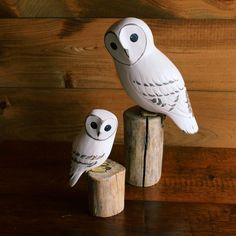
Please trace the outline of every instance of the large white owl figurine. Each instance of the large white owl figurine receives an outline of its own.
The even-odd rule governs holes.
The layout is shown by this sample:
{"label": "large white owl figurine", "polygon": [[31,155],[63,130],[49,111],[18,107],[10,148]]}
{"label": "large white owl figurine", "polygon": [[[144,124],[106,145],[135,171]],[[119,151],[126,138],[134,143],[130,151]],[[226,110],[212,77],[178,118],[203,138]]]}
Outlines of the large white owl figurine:
{"label": "large white owl figurine", "polygon": [[75,139],[72,146],[72,158],[70,175],[70,179],[69,183],[72,188],[84,172],[90,170],[103,164],[106,160],[110,154],[114,141],[118,125],[118,121],[115,115],[107,110],[101,109],[93,109],[86,119],[85,124],[81,132]]}
{"label": "large white owl figurine", "polygon": [[148,111],[156,113],[162,113],[170,117],[175,122],[178,127],[187,133],[192,134],[198,132],[198,126],[194,117],[186,89],[184,81],[179,71],[176,67],[160,50],[155,47],[152,32],[145,22],[136,18],[125,18],[112,25],[107,31],[104,38],[106,47],[114,60],[115,66],[121,82],[128,95],[141,107]]}

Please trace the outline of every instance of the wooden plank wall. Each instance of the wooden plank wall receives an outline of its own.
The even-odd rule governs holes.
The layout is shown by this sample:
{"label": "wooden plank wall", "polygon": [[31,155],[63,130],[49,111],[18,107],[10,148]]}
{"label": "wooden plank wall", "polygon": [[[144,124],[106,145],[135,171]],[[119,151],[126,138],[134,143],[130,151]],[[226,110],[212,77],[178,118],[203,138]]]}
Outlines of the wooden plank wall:
{"label": "wooden plank wall", "polygon": [[41,0],[37,1],[25,0],[2,0],[0,5],[0,139],[41,140],[71,141],[81,128],[85,116],[94,107],[102,107],[113,111],[118,117],[120,123],[116,142],[123,143],[123,132],[122,115],[123,111],[134,104],[127,96],[119,83],[112,60],[104,48],[103,39],[104,32],[118,17],[135,16],[144,19],[150,26],[154,34],[156,44],[177,66],[181,71],[185,79],[195,113],[201,130],[197,135],[189,136],[180,132],[168,118],[165,125],[165,145],[220,147],[236,147],[236,1],[232,0],[177,0],[116,0],[112,1],[98,0]]}

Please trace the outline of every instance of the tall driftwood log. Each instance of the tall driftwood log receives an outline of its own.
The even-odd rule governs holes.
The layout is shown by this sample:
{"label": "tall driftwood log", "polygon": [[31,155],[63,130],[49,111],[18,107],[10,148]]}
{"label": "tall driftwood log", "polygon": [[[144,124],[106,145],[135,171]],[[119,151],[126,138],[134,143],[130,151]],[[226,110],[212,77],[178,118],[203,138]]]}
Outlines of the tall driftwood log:
{"label": "tall driftwood log", "polygon": [[89,206],[91,214],[95,216],[102,217],[108,217],[113,216],[123,211],[124,207],[125,185],[125,167],[112,160],[108,159],[103,165],[95,169],[88,172],[89,197]]}
{"label": "tall driftwood log", "polygon": [[163,147],[163,142],[164,134],[163,125],[164,115],[160,114],[156,114],[146,113],[140,107],[136,106],[130,108],[124,112],[124,132],[125,154],[125,164],[127,172],[126,175],[126,181],[130,184],[135,186],[146,187],[151,186],[157,183],[161,176],[162,165]]}

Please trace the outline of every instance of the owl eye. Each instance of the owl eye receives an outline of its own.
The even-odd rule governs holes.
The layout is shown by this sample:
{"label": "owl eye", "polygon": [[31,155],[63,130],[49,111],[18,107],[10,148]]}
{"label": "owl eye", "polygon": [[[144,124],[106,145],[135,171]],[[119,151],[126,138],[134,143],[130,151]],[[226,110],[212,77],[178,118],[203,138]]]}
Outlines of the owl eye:
{"label": "owl eye", "polygon": [[130,41],[135,42],[139,41],[138,40],[138,35],[135,33],[134,33],[130,35]]}
{"label": "owl eye", "polygon": [[113,42],[111,42],[110,45],[113,50],[116,50],[117,49],[117,45]]}
{"label": "owl eye", "polygon": [[90,125],[93,129],[97,129],[97,125],[96,122],[91,122]]}
{"label": "owl eye", "polygon": [[110,126],[112,125],[106,125],[104,129],[106,132],[110,131],[112,127]]}

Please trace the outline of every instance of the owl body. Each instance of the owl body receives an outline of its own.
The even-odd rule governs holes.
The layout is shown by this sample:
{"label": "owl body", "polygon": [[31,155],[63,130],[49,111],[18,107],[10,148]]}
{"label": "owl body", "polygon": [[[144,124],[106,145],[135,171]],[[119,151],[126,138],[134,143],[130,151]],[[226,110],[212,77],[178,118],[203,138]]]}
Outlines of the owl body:
{"label": "owl body", "polygon": [[183,78],[179,71],[176,67],[160,50],[155,47],[151,31],[147,25],[141,20],[134,18],[125,18],[109,28],[105,36],[105,43],[108,50],[113,57],[116,69],[122,85],[131,99],[132,99],[142,108],[155,113],[163,113],[170,117],[176,124],[180,128],[187,133],[193,133],[197,132],[198,128],[191,106]]}
{"label": "owl body", "polygon": [[112,113],[108,111],[101,109],[94,109],[91,113],[86,119],[85,126],[80,133],[75,139],[72,146],[72,156],[70,176],[70,186],[73,187],[84,172],[95,168],[103,164],[109,156],[113,145],[116,133],[117,127],[117,120],[116,116]]}

